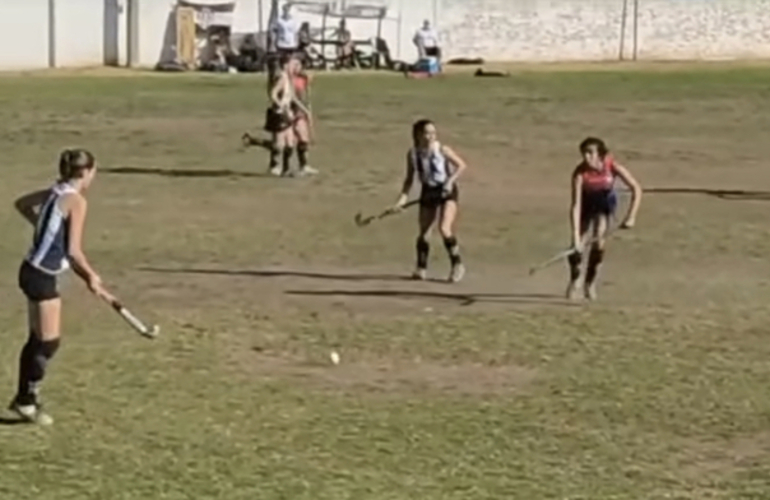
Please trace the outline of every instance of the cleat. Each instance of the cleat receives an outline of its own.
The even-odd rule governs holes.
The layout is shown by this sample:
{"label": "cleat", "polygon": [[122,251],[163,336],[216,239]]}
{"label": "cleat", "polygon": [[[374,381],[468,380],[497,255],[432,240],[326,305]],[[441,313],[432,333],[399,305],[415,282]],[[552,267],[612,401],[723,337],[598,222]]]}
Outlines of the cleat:
{"label": "cleat", "polygon": [[25,405],[21,405],[15,402],[10,405],[10,410],[17,414],[19,417],[28,422],[43,426],[49,426],[53,424],[53,418],[42,410],[41,406],[37,404]]}
{"label": "cleat", "polygon": [[593,301],[597,299],[598,295],[597,296],[596,284],[594,283],[589,283],[591,284],[586,284],[584,288],[584,295],[586,299]]}
{"label": "cleat", "polygon": [[460,282],[463,278],[465,274],[466,270],[464,265],[461,263],[453,266],[448,280],[451,283],[456,283]]}
{"label": "cleat", "polygon": [[305,166],[300,168],[299,175],[303,177],[306,176],[311,176],[318,175],[319,171],[316,169],[308,165]]}
{"label": "cleat", "polygon": [[282,169],[281,168],[276,166],[269,169],[269,173],[274,176],[279,177],[283,175]]}
{"label": "cleat", "polygon": [[424,281],[427,279],[427,270],[425,269],[417,269],[413,272],[412,277],[413,280]]}
{"label": "cleat", "polygon": [[569,282],[567,289],[565,293],[566,298],[571,301],[578,300],[579,296],[578,295],[578,281],[574,280]]}

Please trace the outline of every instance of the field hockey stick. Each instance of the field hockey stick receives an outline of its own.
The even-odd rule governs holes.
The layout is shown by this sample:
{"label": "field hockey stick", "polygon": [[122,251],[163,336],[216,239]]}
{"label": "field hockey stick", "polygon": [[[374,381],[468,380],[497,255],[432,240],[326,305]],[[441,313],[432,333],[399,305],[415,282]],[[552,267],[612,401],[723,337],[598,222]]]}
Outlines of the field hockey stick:
{"label": "field hockey stick", "polygon": [[141,335],[147,338],[155,338],[159,335],[160,327],[157,325],[153,325],[149,327],[126,308],[116,299],[112,298],[103,297],[114,310],[133,328]]}
{"label": "field hockey stick", "polygon": [[307,98],[308,122],[311,141],[315,144],[316,138],[314,119],[314,115],[312,109],[311,84],[308,76],[307,94]]}
{"label": "field hockey stick", "polygon": [[529,275],[531,276],[539,271],[544,269],[558,262],[559,262],[577,252],[577,249],[572,248],[560,252],[547,260],[533,266],[529,270]]}
{"label": "field hockey stick", "polygon": [[[575,247],[562,251],[545,261],[533,266],[529,270],[529,275],[531,276],[540,271],[552,265],[565,259],[578,252]],[[584,246],[588,246],[598,241],[601,238],[593,236],[585,242]],[[616,228],[610,230],[605,233],[604,238],[605,239],[609,238],[615,232]]]}
{"label": "field hockey stick", "polygon": [[401,212],[402,210],[418,204],[420,200],[416,199],[406,203],[398,209],[391,207],[376,215],[369,216],[364,218],[361,212],[357,213],[354,219],[355,222],[358,227],[362,227],[368,225],[375,220],[379,220],[384,218]]}

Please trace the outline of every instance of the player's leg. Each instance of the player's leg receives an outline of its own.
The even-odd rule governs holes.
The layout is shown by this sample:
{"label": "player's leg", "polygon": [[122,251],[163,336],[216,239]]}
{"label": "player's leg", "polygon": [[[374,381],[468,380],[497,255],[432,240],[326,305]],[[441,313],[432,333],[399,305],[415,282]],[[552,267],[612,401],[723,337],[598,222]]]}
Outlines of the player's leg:
{"label": "player's leg", "polygon": [[606,214],[602,214],[597,217],[592,236],[592,243],[588,251],[588,258],[584,288],[584,294],[587,299],[594,300],[597,298],[596,281],[600,268],[604,259],[605,236],[609,227],[609,218]]}
{"label": "player's leg", "polygon": [[301,175],[314,175],[318,173],[318,171],[309,165],[308,159],[310,140],[310,134],[309,123],[306,117],[303,116],[298,118],[294,126],[294,129],[297,141],[296,147]]}
{"label": "player's leg", "polygon": [[[566,292],[567,299],[574,300],[578,298],[578,294],[583,256],[583,252],[574,252],[568,256],[569,280]],[[582,243],[581,247],[584,247],[589,230],[595,225],[596,213],[593,201],[589,196],[585,196],[582,204],[580,208],[580,238]]]}
{"label": "player's leg", "polygon": [[443,202],[440,211],[439,229],[450,260],[451,266],[449,281],[453,283],[461,281],[465,273],[465,268],[463,264],[458,242],[454,232],[454,225],[458,212],[459,206],[456,194]]}
{"label": "player's leg", "polygon": [[277,176],[281,175],[280,159],[283,152],[283,139],[280,135],[280,118],[276,110],[271,105],[266,112],[265,123],[264,129],[271,134],[271,139],[269,147],[270,154],[269,167],[269,172],[273,175]]}
{"label": "player's leg", "polygon": [[290,175],[291,171],[291,161],[293,157],[295,148],[295,137],[293,128],[290,126],[279,132],[280,142],[282,146],[282,168],[281,175],[286,176]]}
{"label": "player's leg", "polygon": [[434,204],[425,202],[420,204],[418,219],[419,229],[419,233],[416,242],[416,267],[413,276],[414,279],[423,280],[427,279],[427,270],[430,251],[430,245],[428,239],[429,235],[438,213],[438,207]]}
{"label": "player's leg", "polygon": [[54,421],[42,411],[39,399],[39,390],[45,375],[48,364],[59,348],[60,340],[61,301],[59,297],[55,277],[46,275],[24,263],[20,275],[20,284],[28,300],[28,317],[29,333],[27,341],[21,351],[19,358],[19,378],[17,392],[11,407],[14,411],[27,420],[46,425]]}

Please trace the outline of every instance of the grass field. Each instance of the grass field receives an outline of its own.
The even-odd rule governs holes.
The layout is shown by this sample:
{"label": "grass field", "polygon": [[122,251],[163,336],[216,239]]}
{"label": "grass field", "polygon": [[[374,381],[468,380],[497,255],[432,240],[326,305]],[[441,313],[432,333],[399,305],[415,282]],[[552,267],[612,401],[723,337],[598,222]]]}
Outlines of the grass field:
{"label": "grass field", "polygon": [[[65,342],[49,373],[43,397],[58,423],[50,429],[0,424],[0,499],[137,499],[357,499],[770,499],[770,290],[766,257],[770,251],[769,201],[770,68],[705,69],[680,65],[651,71],[534,71],[503,79],[476,79],[461,74],[427,82],[388,76],[318,77],[314,90],[319,143],[311,159],[324,174],[314,179],[281,180],[267,177],[263,150],[239,151],[239,135],[262,124],[264,81],[248,77],[183,76],[0,78],[2,181],[0,185],[0,386],[9,400],[15,387],[17,353],[26,336],[24,304],[16,288],[16,270],[32,234],[11,208],[15,196],[51,181],[60,148],[77,144],[94,150],[103,166],[91,195],[87,249],[99,273],[132,308],[165,329],[155,343],[141,339],[72,279],[65,290]],[[462,184],[462,214],[458,229],[469,272],[462,285],[404,281],[412,268],[416,220],[412,211],[360,230],[352,224],[355,211],[375,212],[397,199],[411,120],[426,115],[437,121],[443,139],[467,158],[471,167]],[[566,270],[560,265],[528,278],[527,267],[567,245],[568,176],[577,159],[577,143],[588,134],[602,135],[648,190],[636,228],[611,240],[598,303],[565,304]],[[440,241],[434,240],[431,273],[441,279],[449,270]],[[343,356],[339,367],[328,362],[333,348]]]}

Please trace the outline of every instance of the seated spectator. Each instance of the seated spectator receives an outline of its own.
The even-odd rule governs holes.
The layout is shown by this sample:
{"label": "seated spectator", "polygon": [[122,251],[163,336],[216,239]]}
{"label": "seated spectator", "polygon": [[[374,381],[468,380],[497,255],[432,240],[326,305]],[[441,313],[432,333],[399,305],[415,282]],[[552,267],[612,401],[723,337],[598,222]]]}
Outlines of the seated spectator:
{"label": "seated spectator", "polygon": [[311,35],[310,23],[304,21],[300,27],[298,35],[299,44],[298,47],[298,57],[302,63],[303,67],[308,68],[315,67],[318,61],[323,59],[321,54],[313,45],[313,41]]}
{"label": "seated spectator", "polygon": [[336,63],[338,68],[353,68],[357,66],[357,63],[355,55],[355,47],[351,33],[347,28],[345,19],[343,18],[340,22],[339,27],[336,33],[338,41],[336,48]]}

